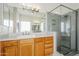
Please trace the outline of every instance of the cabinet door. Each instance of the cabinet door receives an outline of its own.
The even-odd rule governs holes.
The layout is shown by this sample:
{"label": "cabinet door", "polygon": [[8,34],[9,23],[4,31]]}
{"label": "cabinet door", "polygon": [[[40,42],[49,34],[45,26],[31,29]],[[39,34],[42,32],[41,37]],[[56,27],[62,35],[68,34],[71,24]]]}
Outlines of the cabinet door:
{"label": "cabinet door", "polygon": [[36,38],[38,39],[34,39],[36,40],[35,43],[35,51],[34,49],[35,53],[35,56],[44,56],[44,39],[40,38]]}
{"label": "cabinet door", "polygon": [[1,45],[0,47],[0,57],[1,55]]}
{"label": "cabinet door", "polygon": [[0,57],[2,54],[2,50],[1,52],[2,48],[1,43],[0,41]]}
{"label": "cabinet door", "polygon": [[32,38],[31,40],[25,39],[26,40],[21,40],[20,43],[20,56],[33,56],[34,52],[34,47],[33,49],[34,45]]}
{"label": "cabinet door", "polygon": [[0,55],[1,57],[3,53],[2,52],[2,46],[0,46]]}
{"label": "cabinet door", "polygon": [[17,56],[17,46],[8,46],[10,47],[5,47],[3,48],[4,56]]}
{"label": "cabinet door", "polygon": [[28,44],[30,43],[26,44],[22,44],[20,47],[20,56],[32,56],[32,51],[33,53],[32,48],[32,44]]}

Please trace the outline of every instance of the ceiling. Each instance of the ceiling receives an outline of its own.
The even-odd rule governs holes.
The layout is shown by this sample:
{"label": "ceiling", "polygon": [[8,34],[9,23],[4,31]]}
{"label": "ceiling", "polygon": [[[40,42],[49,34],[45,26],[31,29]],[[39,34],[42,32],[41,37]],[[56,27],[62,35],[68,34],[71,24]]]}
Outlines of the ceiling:
{"label": "ceiling", "polygon": [[[22,3],[24,4],[20,3],[15,3],[13,4],[9,3],[8,5],[15,7],[19,7],[20,8],[24,6],[30,6],[34,7],[35,5],[35,7],[40,9],[40,12],[48,12],[52,10],[59,5],[61,4],[57,3]],[[79,8],[79,3],[61,3],[64,5],[75,10]],[[63,8],[63,12],[66,13],[70,11],[65,8]],[[58,12],[56,11],[53,12],[56,13],[60,12],[59,10]]]}

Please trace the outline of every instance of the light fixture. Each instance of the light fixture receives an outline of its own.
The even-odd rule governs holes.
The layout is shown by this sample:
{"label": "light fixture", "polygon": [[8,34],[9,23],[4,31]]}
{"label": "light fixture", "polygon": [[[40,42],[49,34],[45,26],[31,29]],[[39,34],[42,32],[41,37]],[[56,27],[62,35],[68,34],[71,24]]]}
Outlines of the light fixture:
{"label": "light fixture", "polygon": [[40,8],[38,6],[34,5],[32,8],[32,13],[34,14],[39,12]]}
{"label": "light fixture", "polygon": [[35,8],[32,8],[32,11],[35,12],[39,12],[39,9]]}
{"label": "light fixture", "polygon": [[39,12],[40,8],[36,5],[28,4],[23,3],[22,6],[23,4],[23,9],[27,9],[31,10],[33,14]]}

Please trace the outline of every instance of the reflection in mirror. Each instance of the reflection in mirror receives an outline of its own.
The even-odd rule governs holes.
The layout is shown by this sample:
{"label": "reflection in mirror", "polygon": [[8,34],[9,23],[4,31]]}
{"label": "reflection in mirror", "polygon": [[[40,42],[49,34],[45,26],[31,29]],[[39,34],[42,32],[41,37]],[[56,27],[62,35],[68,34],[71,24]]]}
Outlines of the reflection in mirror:
{"label": "reflection in mirror", "polygon": [[40,29],[40,24],[36,23],[37,24],[33,24],[32,27],[32,31],[35,32],[41,32]]}
{"label": "reflection in mirror", "polygon": [[[0,27],[0,32],[5,32],[6,31],[8,33],[15,33],[28,32],[44,32],[45,30],[45,23],[44,22],[45,18],[45,14],[40,12],[36,13],[35,12],[35,16],[34,13],[33,15],[31,11],[27,12],[29,11],[26,9],[21,8],[13,7],[7,4],[4,4],[0,5]],[[35,24],[34,21],[39,21],[39,24]],[[1,27],[3,27],[5,28],[1,28]],[[2,24],[1,25],[1,23],[2,23]]]}
{"label": "reflection in mirror", "polygon": [[20,28],[20,32],[30,32],[31,30],[31,22],[25,21],[21,21]]}
{"label": "reflection in mirror", "polygon": [[1,6],[3,8],[2,19],[2,28],[3,26],[2,30],[4,31],[2,31],[3,33],[8,32],[6,33],[13,32],[13,9],[9,7],[4,4]]}
{"label": "reflection in mirror", "polygon": [[34,23],[32,26],[32,31],[35,32],[44,32],[45,31],[44,27],[45,29],[45,23],[43,22],[39,22],[41,23]]}

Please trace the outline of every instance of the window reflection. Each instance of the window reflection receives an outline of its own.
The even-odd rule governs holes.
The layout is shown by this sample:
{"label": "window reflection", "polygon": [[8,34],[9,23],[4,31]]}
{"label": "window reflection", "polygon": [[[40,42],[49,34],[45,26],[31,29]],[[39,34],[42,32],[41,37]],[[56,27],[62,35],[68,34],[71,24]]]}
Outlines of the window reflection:
{"label": "window reflection", "polygon": [[31,30],[31,22],[27,21],[21,21],[20,27],[20,31],[23,32],[30,32]]}
{"label": "window reflection", "polygon": [[13,32],[13,21],[12,20],[4,19],[4,23],[3,24],[7,27],[9,28],[9,32]]}
{"label": "window reflection", "polygon": [[64,26],[64,22],[61,22],[61,32],[64,32],[65,31]]}

